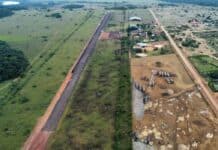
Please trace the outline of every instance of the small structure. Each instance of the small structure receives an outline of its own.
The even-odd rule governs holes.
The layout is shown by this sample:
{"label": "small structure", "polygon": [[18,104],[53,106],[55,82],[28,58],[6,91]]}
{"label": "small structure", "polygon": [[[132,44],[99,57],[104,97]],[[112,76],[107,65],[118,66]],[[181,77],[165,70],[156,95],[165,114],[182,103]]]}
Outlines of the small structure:
{"label": "small structure", "polygon": [[137,52],[136,57],[147,57],[147,54],[142,53],[138,53]]}
{"label": "small structure", "polygon": [[149,101],[150,101],[151,98],[149,94],[148,93],[144,94],[143,101],[144,105],[145,104]]}
{"label": "small structure", "polygon": [[139,22],[142,21],[142,18],[135,16],[132,17],[131,18],[130,16],[129,21],[135,21]]}
{"label": "small structure", "polygon": [[154,45],[155,48],[160,49],[164,47],[164,45],[160,44],[156,44],[158,45]]}
{"label": "small structure", "polygon": [[188,22],[191,23],[193,27],[198,27],[200,23],[199,20],[198,20],[194,18],[194,19],[189,20]]}
{"label": "small structure", "polygon": [[165,77],[166,82],[169,84],[174,84],[174,80],[173,79],[169,77]]}
{"label": "small structure", "polygon": [[148,44],[146,43],[137,43],[135,46],[142,48],[144,48],[148,46]]}

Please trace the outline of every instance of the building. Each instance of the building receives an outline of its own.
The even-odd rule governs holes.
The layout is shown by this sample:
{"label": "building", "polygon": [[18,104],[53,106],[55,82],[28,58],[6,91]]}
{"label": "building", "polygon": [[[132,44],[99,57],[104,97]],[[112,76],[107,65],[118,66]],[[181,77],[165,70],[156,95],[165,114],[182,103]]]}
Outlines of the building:
{"label": "building", "polygon": [[129,21],[138,21],[138,22],[142,21],[142,18],[135,16],[132,17],[131,18],[130,16]]}

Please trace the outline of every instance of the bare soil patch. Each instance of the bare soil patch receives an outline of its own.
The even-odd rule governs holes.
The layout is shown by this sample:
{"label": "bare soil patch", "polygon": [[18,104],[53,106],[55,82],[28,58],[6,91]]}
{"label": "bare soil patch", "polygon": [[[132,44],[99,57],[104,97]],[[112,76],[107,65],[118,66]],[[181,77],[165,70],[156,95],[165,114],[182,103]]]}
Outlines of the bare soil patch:
{"label": "bare soil patch", "polygon": [[[170,55],[166,55],[143,58],[131,58],[131,69],[133,84],[141,91],[145,98],[149,95],[148,99],[143,98],[144,104],[144,114],[143,119],[139,120],[133,116],[133,130],[137,138],[137,141],[151,145],[155,148],[160,149],[178,149],[182,148],[203,150],[206,149],[215,150],[218,145],[217,141],[218,139],[218,121],[203,97],[195,86],[193,82],[174,53]],[[174,83],[170,84],[165,80],[165,77],[157,75],[152,75],[156,71],[153,70],[161,70],[173,74]],[[153,78],[155,82],[153,86],[149,86],[151,78]]]}
{"label": "bare soil patch", "polygon": [[105,32],[103,31],[100,36],[99,39],[102,40],[109,40],[116,39],[120,39],[121,37],[120,33],[116,31],[114,32],[115,31],[109,32]]}

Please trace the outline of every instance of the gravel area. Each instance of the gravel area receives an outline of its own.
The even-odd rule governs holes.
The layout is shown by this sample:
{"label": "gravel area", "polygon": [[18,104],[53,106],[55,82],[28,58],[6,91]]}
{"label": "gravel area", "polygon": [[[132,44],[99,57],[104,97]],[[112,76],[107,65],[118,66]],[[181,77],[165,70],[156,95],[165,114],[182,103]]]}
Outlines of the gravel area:
{"label": "gravel area", "polygon": [[140,91],[133,85],[132,88],[132,97],[133,103],[132,101],[133,105],[132,104],[133,108],[133,115],[134,119],[139,120],[141,120],[143,118],[144,114],[144,110],[143,97],[143,93]]}
{"label": "gravel area", "polygon": [[153,147],[149,145],[145,145],[145,144],[141,142],[137,142],[133,141],[133,150],[154,150],[154,148]]}

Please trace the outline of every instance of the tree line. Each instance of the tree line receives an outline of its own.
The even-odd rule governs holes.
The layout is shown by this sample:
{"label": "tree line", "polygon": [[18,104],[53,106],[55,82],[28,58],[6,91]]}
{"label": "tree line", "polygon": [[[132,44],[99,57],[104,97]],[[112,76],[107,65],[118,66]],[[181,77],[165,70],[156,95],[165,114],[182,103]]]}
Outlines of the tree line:
{"label": "tree line", "polygon": [[12,16],[14,13],[14,11],[27,9],[27,7],[23,6],[0,6],[0,18],[9,17],[7,16]]}

